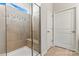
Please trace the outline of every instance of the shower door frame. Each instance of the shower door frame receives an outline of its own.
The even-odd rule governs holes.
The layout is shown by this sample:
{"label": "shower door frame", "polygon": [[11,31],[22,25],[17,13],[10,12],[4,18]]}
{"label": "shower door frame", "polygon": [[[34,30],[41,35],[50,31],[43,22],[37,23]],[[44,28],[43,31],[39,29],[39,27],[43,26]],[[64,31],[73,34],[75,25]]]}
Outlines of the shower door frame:
{"label": "shower door frame", "polygon": [[6,3],[5,5],[5,47],[6,53],[5,51],[7,57],[7,12]]}
{"label": "shower door frame", "polygon": [[39,7],[39,54],[36,55],[41,55],[41,8],[37,3],[33,3],[31,7],[31,12],[32,10],[31,14],[32,12],[31,19],[31,38],[32,42],[31,46],[32,50],[32,57],[33,55],[33,46],[34,48],[33,41],[33,25],[32,27],[33,21],[32,23],[33,17],[33,5],[37,5],[35,6]]}

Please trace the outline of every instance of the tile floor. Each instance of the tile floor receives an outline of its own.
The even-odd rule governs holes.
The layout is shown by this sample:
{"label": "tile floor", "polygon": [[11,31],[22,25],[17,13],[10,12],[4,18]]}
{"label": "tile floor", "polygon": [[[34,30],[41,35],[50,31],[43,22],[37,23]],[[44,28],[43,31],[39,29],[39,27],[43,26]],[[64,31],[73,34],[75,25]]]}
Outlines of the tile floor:
{"label": "tile floor", "polygon": [[46,56],[79,56],[79,53],[77,53],[74,51],[73,51],[66,49],[58,47],[53,47],[52,49],[51,47],[45,55]]}

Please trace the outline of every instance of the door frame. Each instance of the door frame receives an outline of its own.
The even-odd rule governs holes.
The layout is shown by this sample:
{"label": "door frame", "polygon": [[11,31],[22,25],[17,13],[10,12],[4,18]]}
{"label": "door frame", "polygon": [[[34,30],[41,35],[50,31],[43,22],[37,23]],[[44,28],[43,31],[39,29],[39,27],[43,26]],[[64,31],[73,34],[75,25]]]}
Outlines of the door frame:
{"label": "door frame", "polygon": [[31,38],[32,41],[31,46],[32,56],[35,56],[33,54],[34,52],[33,51],[34,47],[33,42],[33,33],[34,35],[33,30],[33,26],[32,25],[33,25],[32,21],[33,17],[33,5],[36,5],[39,9],[39,52],[37,53],[40,53],[36,55],[41,55],[41,8],[37,3],[33,3],[31,6],[32,13],[31,11],[32,15],[31,16]]}
{"label": "door frame", "polygon": [[[75,26],[74,24],[75,28],[76,33],[75,31],[75,37],[76,43],[75,41],[76,45],[75,43],[76,46],[75,51],[79,52],[78,51],[78,40],[77,36],[78,38],[77,33],[78,35],[77,30],[77,25],[78,15],[77,11],[78,13],[78,5],[74,5],[74,6],[63,9],[60,10],[56,12],[54,12],[54,41],[55,39],[55,14],[56,14],[63,11],[69,10],[74,8],[75,10],[75,17],[74,15],[75,21],[74,19],[75,23]],[[54,9],[54,11],[55,11],[55,10]],[[55,41],[54,42],[55,44]],[[55,45],[54,46],[55,48]]]}

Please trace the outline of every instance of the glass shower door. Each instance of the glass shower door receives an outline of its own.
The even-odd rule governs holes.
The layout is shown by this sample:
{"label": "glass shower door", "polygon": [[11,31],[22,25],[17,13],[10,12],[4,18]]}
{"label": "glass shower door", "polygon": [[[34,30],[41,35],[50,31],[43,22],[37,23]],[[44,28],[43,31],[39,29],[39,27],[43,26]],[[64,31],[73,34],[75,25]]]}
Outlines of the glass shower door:
{"label": "glass shower door", "polygon": [[5,41],[6,37],[6,33],[5,30],[6,32],[5,27],[5,19],[6,21],[5,16],[5,3],[0,3],[0,56],[5,56],[6,54],[6,39]]}
{"label": "glass shower door", "polygon": [[32,46],[31,41],[31,29],[30,31],[31,27],[30,23],[31,17],[30,19],[31,15],[31,5],[27,3],[10,3],[6,5],[7,10],[6,8],[7,12],[7,55],[10,56],[31,56],[32,55],[32,51],[31,46]]}
{"label": "glass shower door", "polygon": [[33,11],[32,22],[33,34],[33,55],[39,55],[41,51],[41,46],[40,48],[41,44],[40,42],[42,41],[40,41],[41,39],[40,34],[41,36],[41,30],[40,23],[41,25],[40,12],[40,8],[37,4],[33,4]]}
{"label": "glass shower door", "polygon": [[0,3],[0,55],[15,56],[32,56],[39,55],[41,51],[41,46],[40,48],[41,43],[40,42],[41,38],[40,36],[41,32],[40,29],[41,31],[40,22],[41,22],[40,19],[40,14],[39,10],[40,12],[40,8],[37,4],[25,3]]}

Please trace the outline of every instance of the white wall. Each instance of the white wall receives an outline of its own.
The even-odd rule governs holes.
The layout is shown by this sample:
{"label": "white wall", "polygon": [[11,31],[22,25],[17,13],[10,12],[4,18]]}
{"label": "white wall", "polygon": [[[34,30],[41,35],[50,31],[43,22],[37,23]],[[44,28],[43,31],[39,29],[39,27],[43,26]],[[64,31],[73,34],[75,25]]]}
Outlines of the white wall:
{"label": "white wall", "polygon": [[46,19],[47,21],[47,11],[46,4],[41,4],[41,53],[43,54],[46,52],[47,48],[47,43],[46,45],[47,41],[46,35],[47,37],[46,33],[47,29],[46,31],[47,27],[46,25],[47,23]]}
{"label": "white wall", "polygon": [[[48,49],[48,41],[51,41],[51,39],[48,40],[47,37],[47,20],[50,20],[47,18],[51,16],[49,14],[54,12],[52,12],[53,10],[53,5],[52,4],[42,3],[41,6],[41,49],[42,55],[46,53]],[[52,35],[51,34],[51,36],[52,36]]]}
{"label": "white wall", "polygon": [[54,11],[56,12],[64,9],[71,8],[77,4],[74,3],[54,3]]}
{"label": "white wall", "polygon": [[55,13],[59,11],[64,10],[69,8],[76,7],[76,49],[78,52],[79,48],[79,4],[71,3],[54,3],[54,9]]}
{"label": "white wall", "polygon": [[54,37],[53,32],[54,27],[53,22],[54,22],[53,15],[53,4],[52,3],[48,3],[47,6],[47,42],[48,48],[47,46],[48,49],[53,46],[53,35]]}

